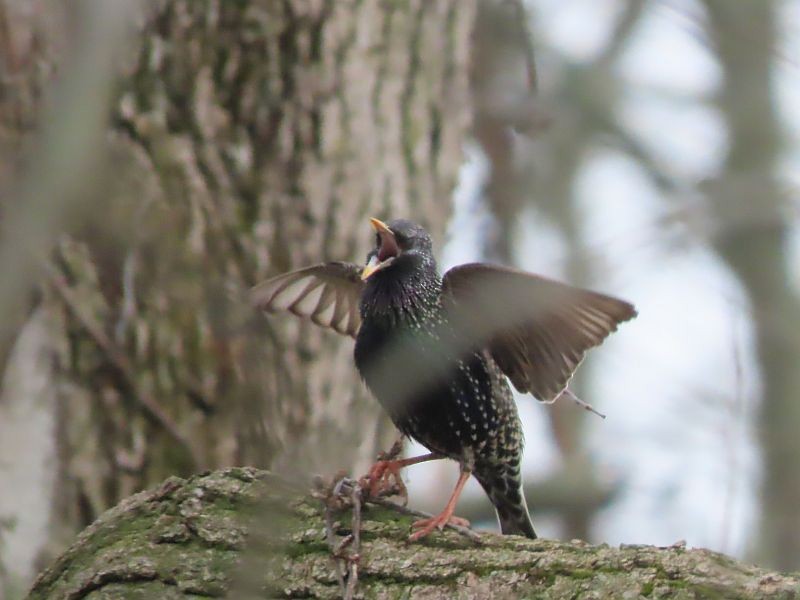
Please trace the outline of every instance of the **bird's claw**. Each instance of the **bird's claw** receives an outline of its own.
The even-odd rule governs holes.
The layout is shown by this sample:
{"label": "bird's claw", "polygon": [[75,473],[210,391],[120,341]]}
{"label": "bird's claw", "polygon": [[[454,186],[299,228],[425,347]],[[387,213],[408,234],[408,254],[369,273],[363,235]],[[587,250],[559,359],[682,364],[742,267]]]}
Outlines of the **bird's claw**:
{"label": "bird's claw", "polygon": [[368,498],[397,495],[401,497],[403,501],[403,505],[407,504],[408,496],[407,488],[402,480],[400,472],[401,467],[398,461],[392,459],[386,460],[382,459],[375,463],[370,469],[367,475],[360,479],[360,484],[362,488],[366,493]]}
{"label": "bird's claw", "polygon": [[398,459],[403,449],[402,440],[397,440],[387,452],[379,452],[376,463],[372,466],[367,474],[358,481],[368,498],[392,496],[401,496],[404,507],[409,499],[407,489],[401,478],[400,470],[404,467]]}
{"label": "bird's claw", "polygon": [[437,529],[442,531],[446,525],[469,528],[471,523],[466,519],[452,515],[441,514],[436,516],[423,519],[416,521],[411,525],[412,529],[420,529],[409,537],[409,542],[414,542],[428,535]]}

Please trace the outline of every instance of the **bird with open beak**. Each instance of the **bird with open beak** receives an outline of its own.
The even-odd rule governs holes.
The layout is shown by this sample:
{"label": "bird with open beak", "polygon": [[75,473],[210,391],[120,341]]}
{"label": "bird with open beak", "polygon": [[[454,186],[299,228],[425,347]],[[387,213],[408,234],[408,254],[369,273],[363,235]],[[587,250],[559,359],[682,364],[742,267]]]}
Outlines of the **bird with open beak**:
{"label": "bird with open beak", "polygon": [[286,310],[355,339],[355,367],[401,433],[422,443],[431,453],[418,457],[378,461],[367,476],[370,492],[375,493],[404,467],[424,461],[448,458],[459,463],[460,477],[447,505],[439,515],[413,523],[415,541],[448,523],[461,522],[453,513],[459,496],[470,475],[477,479],[494,505],[502,532],[536,538],[522,487],[521,466],[523,447],[522,428],[508,379],[519,392],[530,393],[543,402],[553,401],[566,390],[570,378],[589,349],[600,344],[621,323],[637,315],[631,303],[503,266],[475,263],[455,267],[439,277],[429,234],[420,226],[403,218],[386,223],[374,218],[370,220],[376,239],[364,266],[343,262],[323,263],[274,277],[252,289],[253,304],[268,312]]}
{"label": "bird with open beak", "polygon": [[362,271],[361,276],[362,280],[366,280],[377,271],[385,268],[391,265],[400,252],[396,237],[389,227],[381,221],[375,218],[371,218],[370,222],[375,230],[377,237],[375,250],[369,254],[368,261]]}

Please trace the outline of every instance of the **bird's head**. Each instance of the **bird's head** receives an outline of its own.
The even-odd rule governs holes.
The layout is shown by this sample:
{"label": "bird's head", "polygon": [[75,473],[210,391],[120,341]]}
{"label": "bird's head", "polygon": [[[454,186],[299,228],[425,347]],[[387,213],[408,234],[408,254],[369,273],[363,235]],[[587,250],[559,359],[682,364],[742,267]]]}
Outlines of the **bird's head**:
{"label": "bird's head", "polygon": [[419,225],[404,219],[393,220],[387,224],[373,217],[370,221],[375,233],[375,247],[367,254],[367,263],[362,272],[362,280],[367,280],[374,277],[379,273],[392,274],[397,277],[402,277],[404,273],[415,272],[421,269],[427,270],[431,269],[436,270],[432,252],[432,241],[427,231]]}

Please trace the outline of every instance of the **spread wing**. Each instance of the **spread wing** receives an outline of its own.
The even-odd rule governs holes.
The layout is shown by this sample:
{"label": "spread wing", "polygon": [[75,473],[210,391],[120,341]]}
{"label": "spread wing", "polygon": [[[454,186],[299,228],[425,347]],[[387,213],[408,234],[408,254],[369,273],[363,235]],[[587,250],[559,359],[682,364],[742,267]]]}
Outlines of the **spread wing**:
{"label": "spread wing", "polygon": [[574,287],[514,269],[484,264],[469,264],[456,267],[446,273],[443,282],[443,302],[457,328],[468,336],[472,345],[487,348],[498,365],[520,392],[529,392],[542,401],[552,401],[563,391],[588,349],[598,345],[621,323],[634,317],[637,313],[631,304],[609,296]]}
{"label": "spread wing", "polygon": [[359,301],[364,285],[360,277],[361,267],[353,263],[337,262],[330,262],[304,268],[271,278],[254,287],[250,292],[250,299],[254,306],[267,312],[274,312],[286,310],[298,316],[308,318],[318,325],[333,329],[339,333],[355,337],[360,326]]}

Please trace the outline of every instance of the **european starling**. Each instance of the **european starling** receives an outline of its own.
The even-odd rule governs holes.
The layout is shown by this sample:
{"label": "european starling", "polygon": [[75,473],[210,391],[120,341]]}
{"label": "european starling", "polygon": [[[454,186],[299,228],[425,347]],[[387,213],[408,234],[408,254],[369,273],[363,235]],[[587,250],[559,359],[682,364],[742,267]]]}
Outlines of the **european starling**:
{"label": "european starling", "polygon": [[432,453],[420,457],[379,462],[370,472],[373,482],[405,466],[428,460],[451,457],[462,468],[455,490],[441,515],[415,523],[414,541],[458,518],[452,516],[458,497],[470,475],[475,476],[494,505],[502,532],[536,538],[523,493],[520,469],[523,447],[522,427],[506,375],[518,391],[531,393],[542,401],[554,401],[564,390],[587,350],[601,343],[620,323],[636,316],[631,303],[509,268],[478,263],[457,266],[439,278],[429,235],[421,226],[407,220],[395,220],[387,224],[371,218],[376,237],[365,266],[341,262],[319,264],[275,277],[254,288],[252,298],[256,306],[267,311],[286,310],[355,339],[355,360],[358,371],[399,430],[427,447]]}

